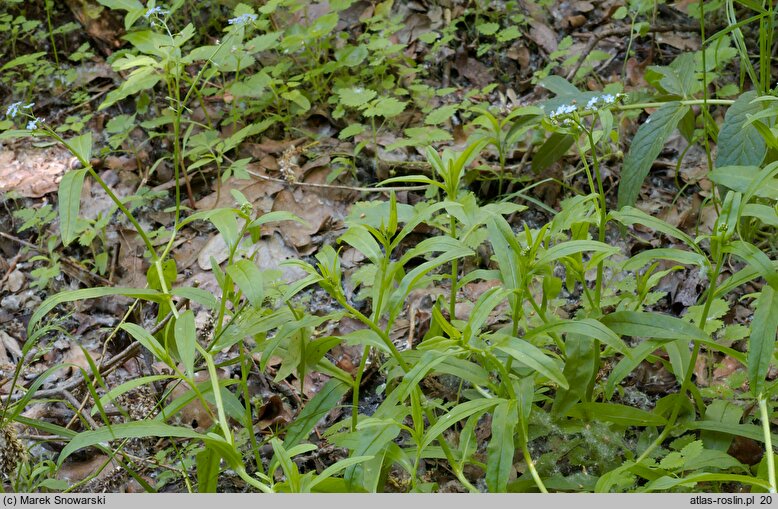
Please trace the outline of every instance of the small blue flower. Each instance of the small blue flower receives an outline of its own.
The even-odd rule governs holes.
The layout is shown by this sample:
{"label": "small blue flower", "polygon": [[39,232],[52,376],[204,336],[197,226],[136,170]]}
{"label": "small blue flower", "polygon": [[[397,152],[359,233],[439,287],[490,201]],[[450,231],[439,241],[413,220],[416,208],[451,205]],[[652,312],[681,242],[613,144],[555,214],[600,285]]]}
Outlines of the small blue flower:
{"label": "small blue flower", "polygon": [[153,16],[158,16],[160,17],[168,14],[170,12],[166,10],[164,10],[159,6],[155,6],[155,7],[148,9],[144,16],[147,20],[148,19]]}
{"label": "small blue flower", "polygon": [[21,102],[17,102],[13,103],[7,108],[6,115],[11,118],[15,118],[18,113],[20,108],[22,104]]}
{"label": "small blue flower", "polygon": [[26,127],[26,129],[31,131],[37,129],[40,123],[44,122],[44,119],[38,117],[34,119],[29,121]]}
{"label": "small blue flower", "polygon": [[558,116],[575,112],[577,108],[573,103],[569,105],[561,105],[554,111],[548,115],[552,118]]}
{"label": "small blue flower", "polygon": [[590,99],[587,104],[585,109],[588,110],[595,110],[596,108],[597,103],[600,101],[600,97],[595,96]]}
{"label": "small blue flower", "polygon": [[615,102],[616,98],[617,97],[611,94],[606,94],[601,97],[602,101],[607,104],[611,104]]}
{"label": "small blue flower", "polygon": [[7,116],[11,118],[15,118],[21,110],[25,110],[29,109],[33,107],[35,103],[30,103],[26,105],[23,105],[22,102],[15,102],[8,106],[6,113]]}
{"label": "small blue flower", "polygon": [[229,19],[228,22],[229,25],[234,25],[239,26],[247,24],[247,23],[256,21],[258,17],[256,14],[246,13],[248,14],[243,14],[235,18]]}

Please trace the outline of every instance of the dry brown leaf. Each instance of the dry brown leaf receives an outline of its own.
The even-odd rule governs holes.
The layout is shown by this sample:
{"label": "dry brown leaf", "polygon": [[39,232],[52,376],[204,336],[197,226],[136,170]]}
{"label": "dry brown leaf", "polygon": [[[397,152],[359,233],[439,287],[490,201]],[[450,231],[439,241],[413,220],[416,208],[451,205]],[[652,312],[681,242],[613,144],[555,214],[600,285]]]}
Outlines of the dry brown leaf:
{"label": "dry brown leaf", "polygon": [[9,192],[13,191],[24,197],[33,198],[39,198],[58,189],[58,184],[72,161],[72,155],[64,149],[57,146],[53,146],[43,150],[33,149],[4,150],[0,151],[0,192]]}
{"label": "dry brown leaf", "polygon": [[331,204],[317,193],[313,192],[306,192],[300,189],[292,191],[283,190],[276,196],[272,211],[288,211],[307,222],[307,224],[286,221],[275,227],[286,241],[296,248],[301,248],[311,244],[311,236],[320,231],[322,227],[331,217]]}
{"label": "dry brown leaf", "polygon": [[[98,454],[88,459],[81,461],[76,461],[71,458],[67,461],[58,469],[56,478],[67,481],[72,484],[81,481],[94,474],[102,468],[96,479],[101,479],[106,477],[114,471],[119,465],[117,461],[106,456],[108,455]],[[110,463],[104,468],[103,467],[106,463]]]}
{"label": "dry brown leaf", "polygon": [[272,395],[258,410],[257,421],[255,425],[255,430],[260,431],[269,428],[274,428],[284,426],[291,422],[292,417],[291,413],[284,404],[282,399],[277,395]]}
{"label": "dry brown leaf", "polygon": [[[283,184],[277,182],[260,179],[239,179],[231,178],[221,184],[219,195],[217,201],[217,193],[214,185],[214,191],[197,202],[196,206],[198,210],[209,210],[217,208],[234,206],[234,199],[230,191],[234,189],[240,191],[247,199],[250,202],[263,211],[267,211],[267,209],[259,207],[262,203],[263,198],[274,195],[284,188]],[[248,167],[253,172],[263,176],[269,176],[263,168],[253,164]]]}
{"label": "dry brown leaf", "polygon": [[700,47],[700,43],[699,39],[672,33],[657,33],[656,36],[657,42],[661,44],[666,44],[677,49],[684,51],[697,51]]}
{"label": "dry brown leaf", "polygon": [[117,12],[109,9],[104,9],[96,0],[66,0],[66,3],[77,20],[81,23],[88,34],[101,50],[104,54],[109,55],[115,50],[122,46],[121,38],[124,33],[123,26],[120,17]]}
{"label": "dry brown leaf", "polygon": [[532,23],[529,33],[529,38],[548,54],[552,53],[557,50],[558,47],[557,36],[555,32],[545,24],[535,20]]}

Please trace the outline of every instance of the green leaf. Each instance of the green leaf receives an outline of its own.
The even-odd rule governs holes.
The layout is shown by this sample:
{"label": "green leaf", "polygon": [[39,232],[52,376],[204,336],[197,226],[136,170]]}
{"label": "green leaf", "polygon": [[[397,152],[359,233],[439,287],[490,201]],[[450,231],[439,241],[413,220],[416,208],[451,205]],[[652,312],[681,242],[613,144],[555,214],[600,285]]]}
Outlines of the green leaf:
{"label": "green leaf", "polygon": [[678,318],[663,314],[657,313],[626,311],[619,311],[602,317],[600,321],[619,335],[628,336],[672,340],[682,339],[687,341],[700,340],[704,341],[708,339],[707,335],[697,327]]}
{"label": "green leaf", "polygon": [[775,351],[776,335],[778,328],[778,291],[768,285],[764,285],[756,304],[756,308],[751,325],[751,334],[748,344],[748,363],[747,368],[750,388],[753,395],[758,396],[764,391],[767,373]]}
{"label": "green leaf", "polygon": [[377,92],[373,90],[361,87],[352,87],[350,88],[342,89],[338,91],[340,98],[340,103],[345,106],[356,108],[358,108],[366,104],[376,96]]}
{"label": "green leaf", "polygon": [[347,384],[336,379],[330,379],[319,391],[303,408],[288,429],[285,436],[284,445],[286,448],[290,448],[298,444],[308,436],[316,424],[332,410],[339,403],[342,398],[351,387]]}
{"label": "green leaf", "polygon": [[[732,435],[745,437],[760,442],[765,442],[765,436],[762,427],[757,425],[714,421],[710,420],[703,420],[701,421],[690,421],[682,424],[685,428],[693,430],[709,430]],[[771,437],[773,444],[778,443],[778,434],[772,432]]]}
{"label": "green leaf", "polygon": [[78,217],[80,208],[81,193],[87,169],[85,169],[67,171],[61,180],[58,192],[58,196],[60,223],[60,232],[63,245],[67,247],[77,236]]}
{"label": "green leaf", "polygon": [[161,80],[162,76],[156,72],[154,67],[149,66],[147,67],[141,67],[132,72],[129,77],[125,79],[117,89],[111,91],[100,105],[97,110],[103,110],[128,97],[135,95],[144,90],[151,89]]}
{"label": "green leaf", "polygon": [[440,107],[430,112],[426,117],[424,122],[428,125],[438,125],[451,119],[451,118],[459,109],[459,104],[452,104]]}
{"label": "green leaf", "polygon": [[756,128],[750,124],[746,125],[749,116],[760,112],[763,108],[763,102],[752,102],[757,96],[755,91],[744,92],[727,110],[718,137],[718,150],[715,164],[716,168],[735,165],[742,166],[758,166],[762,163],[767,151],[766,143]]}
{"label": "green leaf", "polygon": [[66,140],[69,147],[78,158],[87,164],[91,161],[93,142],[91,133],[85,133],[85,134]]}
{"label": "green leaf", "polygon": [[[177,270],[176,263],[174,258],[171,258],[162,263],[162,274],[165,284],[164,288],[166,288],[168,292],[177,278]],[[147,271],[147,281],[150,288],[162,291],[163,287],[160,280],[160,274],[156,262],[151,264],[151,265]]]}
{"label": "green leaf", "polygon": [[221,458],[215,450],[207,448],[196,454],[197,486],[197,493],[216,493],[220,471],[219,465]]}
{"label": "green leaf", "polygon": [[176,346],[180,359],[189,377],[194,377],[194,371],[197,335],[194,313],[191,309],[188,309],[175,320],[174,331]]}
{"label": "green leaf", "polygon": [[225,269],[227,273],[238,286],[253,307],[261,308],[264,298],[264,285],[262,273],[255,263],[249,260],[244,259],[236,262],[230,265]]}
{"label": "green leaf", "polygon": [[353,456],[351,457],[340,460],[326,468],[312,480],[308,486],[309,489],[312,490],[321,483],[327,481],[330,477],[351,466],[373,459],[375,456]]}
{"label": "green leaf", "polygon": [[589,240],[573,240],[558,244],[547,250],[539,256],[535,263],[536,266],[543,267],[558,259],[575,254],[587,251],[607,253],[615,253],[619,251],[619,248],[597,241]]}
{"label": "green leaf", "polygon": [[675,248],[658,248],[643,251],[632,257],[624,263],[623,269],[633,271],[641,268],[657,259],[670,260],[674,262],[692,266],[703,267],[707,266],[707,258],[699,253],[687,251]]}
{"label": "green leaf", "polygon": [[427,374],[446,359],[449,354],[437,351],[426,351],[413,367],[405,375],[402,381],[394,390],[399,392],[398,398],[400,402],[404,402],[411,392],[416,389]]}
{"label": "green leaf", "polygon": [[485,23],[481,23],[476,26],[478,32],[484,35],[493,35],[499,30],[500,26],[498,23],[492,22]]}
{"label": "green leaf", "polygon": [[[388,443],[395,439],[401,430],[400,426],[393,421],[373,418],[369,418],[359,424],[356,433],[348,433],[338,437],[333,437],[332,442],[338,444],[343,444],[338,440],[348,440],[348,448],[352,450],[352,456],[371,456],[382,457]],[[349,486],[364,486],[376,480],[369,475],[379,473],[373,471],[374,465],[352,465],[346,469],[344,477]],[[376,469],[380,469],[380,464]]]}
{"label": "green leaf", "polygon": [[752,476],[733,474],[705,473],[698,473],[682,478],[664,476],[648,483],[643,489],[647,492],[672,489],[677,486],[693,486],[697,483],[703,482],[708,483],[732,483],[758,486],[768,491],[771,487],[769,482]]}
{"label": "green leaf", "polygon": [[368,258],[373,263],[378,266],[383,256],[381,248],[373,236],[363,227],[356,225],[347,229],[345,233],[339,238],[339,242],[346,242]]}
{"label": "green leaf", "polygon": [[135,10],[144,9],[144,7],[139,0],[98,0],[99,3],[113,10],[121,10],[130,11]]}
{"label": "green leaf", "polygon": [[547,168],[564,156],[573,144],[575,140],[572,136],[562,133],[553,133],[543,144],[532,159],[531,168],[533,172],[539,172]]}
{"label": "green leaf", "polygon": [[640,224],[674,238],[680,240],[700,254],[702,253],[692,238],[678,229],[659,219],[649,215],[639,209],[630,206],[626,206],[617,211],[613,211],[609,214],[615,219],[626,226],[630,226],[634,224]]}
{"label": "green leaf", "polygon": [[515,449],[514,436],[515,427],[518,421],[518,409],[516,400],[509,400],[501,403],[495,407],[492,419],[491,432],[491,438],[487,447],[487,461],[486,482],[490,493],[503,493],[507,491],[507,485],[512,468]]}
{"label": "green leaf", "polygon": [[733,254],[743,259],[746,263],[760,274],[774,289],[778,289],[778,271],[768,256],[761,250],[752,244],[744,241],[731,241],[725,248],[725,252]]}
{"label": "green leaf", "polygon": [[596,339],[609,346],[618,352],[631,357],[631,351],[623,342],[618,335],[602,323],[596,320],[586,318],[575,320],[563,320],[555,321],[533,329],[527,333],[528,338],[540,333],[553,333],[576,334]]}
{"label": "green leaf", "polygon": [[505,337],[500,341],[496,342],[496,348],[512,357],[520,363],[527,366],[548,378],[563,388],[568,389],[569,385],[562,372],[555,362],[540,349],[527,341],[512,337]]}
{"label": "green leaf", "polygon": [[292,90],[287,92],[283,92],[281,95],[282,98],[286,99],[291,102],[298,106],[303,112],[310,110],[311,104],[308,98],[299,90]]}
{"label": "green leaf", "polygon": [[223,439],[213,434],[203,435],[189,428],[173,426],[157,421],[137,421],[128,423],[119,424],[80,433],[73,437],[61,452],[57,461],[58,466],[63,464],[64,460],[77,450],[112,440],[129,438],[164,437],[186,438],[204,441],[206,446],[219,452],[231,468],[243,468],[243,462],[237,450]]}
{"label": "green leaf", "polygon": [[505,400],[495,398],[493,399],[481,399],[469,401],[455,406],[448,412],[441,416],[435,424],[429,428],[425,434],[419,449],[423,450],[442,434],[446,430],[458,422],[476,413],[488,411],[491,408],[505,401]]}
{"label": "green leaf", "polygon": [[634,205],[637,200],[642,184],[655,160],[661,151],[667,139],[690,108],[678,102],[670,102],[663,105],[648,118],[644,124],[640,126],[632,141],[630,148],[623,165],[618,192],[618,208]]}
{"label": "green leaf", "polygon": [[[649,68],[650,71],[661,77],[658,88],[664,89],[665,92],[685,98],[692,96],[699,88],[700,84],[695,75],[696,66],[694,61],[695,57],[695,53],[683,53],[676,58],[669,66],[653,66]],[[651,80],[650,83],[655,84],[655,80]]]}
{"label": "green leaf", "polygon": [[27,328],[28,336],[32,336],[35,327],[45,315],[58,305],[68,302],[111,296],[122,295],[131,298],[143,299],[159,303],[167,301],[169,297],[153,289],[146,289],[119,287],[98,287],[61,292],[46,299],[35,311],[31,317]]}
{"label": "green leaf", "polygon": [[[717,399],[706,407],[704,416],[706,421],[715,422],[719,422],[736,426],[740,424],[744,409],[734,402]],[[721,451],[727,451],[732,442],[732,436],[726,433],[709,430],[702,430],[701,437],[706,448]]]}
{"label": "green leaf", "polygon": [[580,91],[573,85],[563,77],[556,75],[550,75],[540,80],[539,85],[559,96],[574,96],[580,94]]}
{"label": "green leaf", "polygon": [[628,426],[662,426],[666,421],[663,417],[644,410],[620,404],[590,402],[592,403],[580,403],[567,412],[568,416],[582,419],[603,421]]}
{"label": "green leaf", "polygon": [[574,405],[580,401],[591,401],[592,392],[600,366],[599,348],[593,339],[576,334],[569,334],[566,339],[565,346],[567,359],[564,366],[563,375],[570,385],[569,389],[558,389],[554,399],[552,410],[556,415],[564,415]]}
{"label": "green leaf", "polygon": [[366,128],[363,124],[352,124],[342,130],[341,131],[338,136],[339,140],[344,140],[351,137],[358,135],[364,132]]}
{"label": "green leaf", "polygon": [[188,299],[201,305],[208,309],[213,310],[217,308],[219,303],[214,294],[202,288],[188,287],[179,287],[171,290],[171,295],[178,296]]}
{"label": "green leaf", "polygon": [[750,203],[743,206],[742,217],[752,217],[756,218],[767,226],[778,227],[778,211],[774,208],[766,205]]}
{"label": "green leaf", "polygon": [[37,62],[40,57],[46,55],[46,52],[37,52],[35,53],[25,54],[15,58],[9,61],[0,67],[0,72],[15,67],[28,64]]}
{"label": "green leaf", "polygon": [[257,36],[251,39],[244,44],[244,47],[246,51],[252,54],[267,50],[275,47],[279,38],[283,33],[280,31],[275,31]]}
{"label": "green leaf", "polygon": [[385,97],[378,100],[371,104],[362,111],[362,114],[366,117],[371,118],[375,116],[381,116],[388,119],[396,116],[403,112],[407,103],[391,97]]}
{"label": "green leaf", "polygon": [[278,438],[275,437],[271,439],[271,445],[274,452],[273,462],[278,461],[281,467],[291,492],[299,492],[300,482],[300,474],[297,466],[292,460],[290,452],[285,449],[282,443]]}
{"label": "green leaf", "polygon": [[710,174],[710,179],[714,182],[729,189],[746,194],[752,192],[756,196],[773,200],[778,200],[778,179],[772,178],[765,178],[765,169],[769,173],[768,166],[763,169],[756,166],[726,166],[714,170]]}
{"label": "green leaf", "polygon": [[254,220],[248,225],[247,230],[250,230],[268,223],[270,222],[293,221],[308,227],[310,225],[304,220],[290,212],[286,211],[273,211],[264,214]]}
{"label": "green leaf", "polygon": [[[150,375],[129,380],[114,388],[100,398],[100,403],[103,407],[114,401],[119,396],[144,385],[159,381],[175,378],[171,375]],[[98,406],[96,404],[92,409],[91,414],[95,415],[98,410]]]}
{"label": "green leaf", "polygon": [[130,323],[123,323],[120,327],[154,355],[155,357],[168,363],[170,362],[170,357],[162,345],[146,330],[136,324]]}
{"label": "green leaf", "polygon": [[210,211],[208,218],[214,225],[222,236],[230,252],[236,248],[238,240],[239,228],[235,211],[225,208]]}

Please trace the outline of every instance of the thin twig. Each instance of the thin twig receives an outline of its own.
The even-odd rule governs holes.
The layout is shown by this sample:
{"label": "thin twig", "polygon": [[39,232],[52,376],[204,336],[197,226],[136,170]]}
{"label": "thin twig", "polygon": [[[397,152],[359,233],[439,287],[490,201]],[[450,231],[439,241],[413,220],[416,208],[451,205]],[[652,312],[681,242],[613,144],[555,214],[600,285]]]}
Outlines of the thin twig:
{"label": "thin twig", "polygon": [[[580,69],[588,56],[600,42],[606,38],[614,36],[619,36],[624,37],[632,34],[634,28],[630,26],[609,29],[594,33],[587,44],[581,52],[578,60],[566,77],[567,80],[572,80]],[[663,33],[676,31],[683,32],[696,32],[699,28],[695,26],[657,26],[648,28],[647,33]]]}
{"label": "thin twig", "polygon": [[266,176],[250,170],[246,170],[250,175],[264,180],[292,186],[332,189],[362,192],[386,192],[419,191],[428,189],[427,185],[393,187],[389,186],[383,187],[363,187],[328,184],[324,184],[293,181]]}
{"label": "thin twig", "polygon": [[[126,348],[101,366],[100,373],[105,375],[137,354],[141,346],[139,342],[134,342]],[[50,398],[59,396],[63,396],[63,391],[71,391],[79,387],[84,381],[83,376],[79,370],[68,382],[59,387],[51,389],[37,391],[35,394],[36,398]],[[162,330],[173,316],[172,310],[153,328],[149,331],[152,336]],[[19,400],[22,396],[18,394],[8,396],[14,401]],[[182,309],[188,304],[188,298],[184,300],[178,309]]]}
{"label": "thin twig", "polygon": [[[63,256],[59,259],[70,267],[74,268],[106,286],[115,286],[112,282],[105,278],[88,270],[77,262],[68,257]],[[0,232],[0,236],[40,253],[46,253],[45,250],[29,242],[4,232]]]}

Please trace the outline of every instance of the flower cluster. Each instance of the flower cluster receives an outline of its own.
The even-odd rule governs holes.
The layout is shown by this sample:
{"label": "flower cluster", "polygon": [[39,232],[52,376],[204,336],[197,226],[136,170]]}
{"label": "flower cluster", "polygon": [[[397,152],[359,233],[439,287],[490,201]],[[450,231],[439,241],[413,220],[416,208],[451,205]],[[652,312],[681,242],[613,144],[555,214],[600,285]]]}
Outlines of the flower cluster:
{"label": "flower cluster", "polygon": [[597,110],[597,104],[601,102],[606,106],[614,103],[618,97],[618,95],[608,94],[603,94],[605,95],[592,97],[588,102],[586,106],[586,110]]}
{"label": "flower cluster", "polygon": [[565,105],[561,105],[554,111],[549,114],[549,117],[552,118],[562,115],[569,114],[575,112],[577,108],[575,104]]}
{"label": "flower cluster", "polygon": [[170,12],[169,11],[162,9],[159,5],[154,7],[147,10],[144,16],[147,20],[153,16],[161,17],[162,16],[166,15]]}
{"label": "flower cluster", "polygon": [[243,14],[235,18],[229,19],[228,22],[229,25],[234,25],[239,26],[247,24],[247,23],[256,21],[258,17],[256,14],[246,13],[248,14]]}
{"label": "flower cluster", "polygon": [[6,112],[6,116],[10,118],[14,118],[18,115],[21,110],[27,110],[33,107],[35,103],[30,103],[26,105],[23,105],[22,102],[16,102],[9,105]]}
{"label": "flower cluster", "polygon": [[45,120],[39,117],[37,117],[34,119],[29,121],[26,127],[26,129],[31,131],[37,129],[41,123],[45,121]]}

